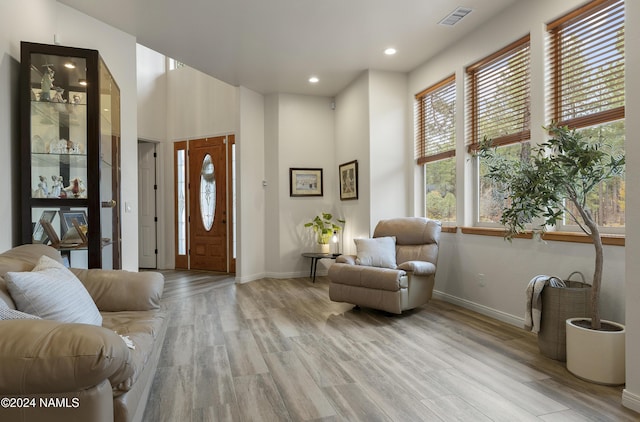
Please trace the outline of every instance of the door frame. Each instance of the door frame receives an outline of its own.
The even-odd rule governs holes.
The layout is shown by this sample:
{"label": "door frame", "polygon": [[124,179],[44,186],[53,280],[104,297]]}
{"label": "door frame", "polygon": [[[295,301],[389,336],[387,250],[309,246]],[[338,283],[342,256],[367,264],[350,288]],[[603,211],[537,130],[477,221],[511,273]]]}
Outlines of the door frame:
{"label": "door frame", "polygon": [[[236,166],[235,157],[232,152],[235,150],[235,133],[229,133],[212,136],[173,141],[173,165],[174,185],[173,189],[174,227],[175,268],[187,269],[191,268],[190,252],[191,248],[190,231],[189,225],[191,216],[190,203],[191,192],[188,179],[190,161],[189,142],[208,138],[225,137],[225,154],[227,175],[226,194],[226,210],[227,222],[226,226],[227,236],[227,273],[236,273],[236,257],[234,253],[234,246],[236,242],[235,217],[235,209],[238,205],[233,201],[236,192],[235,177]],[[178,155],[179,151],[184,151],[185,161],[184,167],[185,187],[185,230],[186,254],[179,255],[179,235],[178,184],[179,178]]]}
{"label": "door frame", "polygon": [[[158,225],[158,205],[159,201],[158,194],[158,148],[159,142],[146,140],[140,138],[138,141],[138,163],[140,163],[140,151],[139,149],[141,144],[152,145],[153,147],[153,181],[154,197],[152,206],[154,218],[154,236],[155,244],[153,245],[155,258],[155,265],[151,267],[146,266],[142,267],[140,264],[140,256],[142,245],[142,238],[139,234],[139,245],[138,249],[139,257],[139,262],[138,267],[147,269],[157,269],[159,265],[158,236],[159,236]],[[138,211],[141,208],[140,193],[138,195]],[[140,177],[138,177],[138,190],[141,191],[142,186],[140,185],[141,181]],[[140,231],[140,216],[138,216],[138,227]]]}

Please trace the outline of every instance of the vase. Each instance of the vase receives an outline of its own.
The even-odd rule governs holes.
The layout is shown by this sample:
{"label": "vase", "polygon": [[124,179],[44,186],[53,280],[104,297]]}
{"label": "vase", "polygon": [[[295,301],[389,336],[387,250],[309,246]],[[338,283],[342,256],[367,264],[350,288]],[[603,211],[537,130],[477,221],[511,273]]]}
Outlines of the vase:
{"label": "vase", "polygon": [[[610,385],[620,385],[625,383],[625,339],[626,333],[624,325],[610,321],[602,320],[602,324],[613,327],[614,331],[594,330],[590,328],[590,318],[571,318],[566,321],[567,370],[579,378],[599,384]],[[586,327],[576,324],[582,322]]]}
{"label": "vase", "polygon": [[330,244],[328,243],[323,243],[325,244],[318,243],[316,247],[316,251],[319,253],[323,253],[326,254],[330,253]]}

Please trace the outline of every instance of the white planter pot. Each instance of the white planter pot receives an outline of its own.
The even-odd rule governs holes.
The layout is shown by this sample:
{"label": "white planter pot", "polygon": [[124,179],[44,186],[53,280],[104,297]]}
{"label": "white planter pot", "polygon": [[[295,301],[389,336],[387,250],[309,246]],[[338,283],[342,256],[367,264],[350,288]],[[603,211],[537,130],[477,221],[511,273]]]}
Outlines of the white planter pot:
{"label": "white planter pot", "polygon": [[608,385],[619,385],[625,383],[625,339],[626,333],[625,326],[614,322],[602,320],[603,323],[611,324],[620,328],[620,331],[597,331],[575,325],[573,321],[591,321],[587,318],[571,318],[566,320],[566,335],[567,369],[577,377],[596,383]]}
{"label": "white planter pot", "polygon": [[317,245],[317,249],[316,249],[318,253],[323,253],[327,254],[330,253],[330,245],[329,243],[325,244],[322,244],[318,243]]}

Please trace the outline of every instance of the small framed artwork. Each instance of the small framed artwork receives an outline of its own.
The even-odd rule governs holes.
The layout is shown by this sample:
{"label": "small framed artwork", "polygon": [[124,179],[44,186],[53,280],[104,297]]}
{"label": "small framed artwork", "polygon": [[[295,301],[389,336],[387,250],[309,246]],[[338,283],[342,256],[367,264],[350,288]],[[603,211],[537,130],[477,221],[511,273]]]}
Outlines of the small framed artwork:
{"label": "small framed artwork", "polygon": [[87,216],[84,210],[60,210],[59,212],[61,219],[61,231],[63,236],[70,229],[75,227],[74,220],[78,226],[87,226]]}
{"label": "small framed artwork", "polygon": [[290,197],[313,196],[323,196],[323,169],[319,168],[289,168],[290,190]]}
{"label": "small framed artwork", "polygon": [[354,160],[340,165],[339,168],[340,194],[340,200],[347,200],[358,199],[358,164],[357,160]]}
{"label": "small framed artwork", "polygon": [[57,211],[53,210],[45,210],[36,224],[33,233],[33,242],[38,243],[47,244],[50,239],[47,232],[44,227],[43,223],[51,223],[55,217]]}

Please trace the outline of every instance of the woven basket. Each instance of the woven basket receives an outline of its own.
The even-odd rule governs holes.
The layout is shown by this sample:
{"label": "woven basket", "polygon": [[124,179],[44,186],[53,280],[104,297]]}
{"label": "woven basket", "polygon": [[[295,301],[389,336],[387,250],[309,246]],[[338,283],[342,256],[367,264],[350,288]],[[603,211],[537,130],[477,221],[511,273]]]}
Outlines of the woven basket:
{"label": "woven basket", "polygon": [[[569,318],[589,316],[590,312],[591,285],[585,283],[583,274],[577,271],[570,274],[564,283],[569,287],[561,288],[546,285],[542,291],[542,310],[540,328],[538,335],[538,344],[540,352],[545,356],[560,361],[566,361],[566,334],[565,321]],[[571,277],[577,274],[581,276],[582,282],[572,281]]]}

